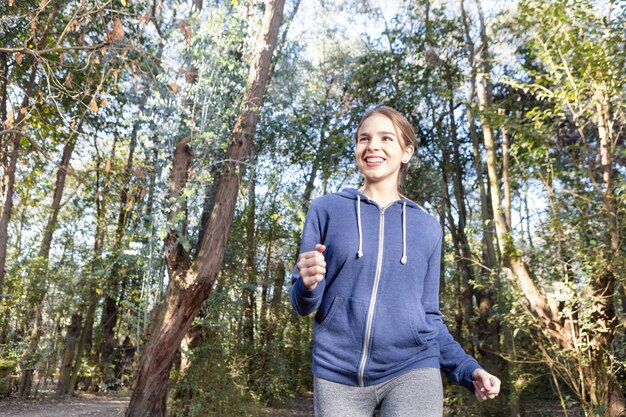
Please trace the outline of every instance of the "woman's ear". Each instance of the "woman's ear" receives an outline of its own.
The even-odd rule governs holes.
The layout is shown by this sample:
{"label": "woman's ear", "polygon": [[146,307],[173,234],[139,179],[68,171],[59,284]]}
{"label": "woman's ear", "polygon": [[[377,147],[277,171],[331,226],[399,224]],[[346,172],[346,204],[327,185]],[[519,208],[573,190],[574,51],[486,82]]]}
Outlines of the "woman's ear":
{"label": "woman's ear", "polygon": [[404,150],[404,154],[402,158],[402,163],[407,164],[410,160],[413,154],[414,154],[414,150],[415,150],[413,146],[409,145]]}

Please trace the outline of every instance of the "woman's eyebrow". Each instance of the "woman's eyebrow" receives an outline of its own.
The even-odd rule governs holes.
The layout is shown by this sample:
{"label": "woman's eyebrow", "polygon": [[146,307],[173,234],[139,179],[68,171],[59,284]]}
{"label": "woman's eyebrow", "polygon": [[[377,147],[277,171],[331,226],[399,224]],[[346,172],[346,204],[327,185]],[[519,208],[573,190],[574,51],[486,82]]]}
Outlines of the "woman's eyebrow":
{"label": "woman's eyebrow", "polygon": [[[385,131],[380,131],[376,133],[379,135],[391,135],[395,137],[397,135],[393,132]],[[370,136],[370,134],[366,132],[363,132],[358,134],[359,137],[364,136]]]}

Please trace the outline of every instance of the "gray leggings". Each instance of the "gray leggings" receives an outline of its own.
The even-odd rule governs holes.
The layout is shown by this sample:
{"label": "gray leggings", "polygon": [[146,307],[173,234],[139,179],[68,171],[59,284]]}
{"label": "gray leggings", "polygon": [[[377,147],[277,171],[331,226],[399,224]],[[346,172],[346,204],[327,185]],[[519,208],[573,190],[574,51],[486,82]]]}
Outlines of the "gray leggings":
{"label": "gray leggings", "polygon": [[440,370],[433,368],[419,368],[377,385],[366,387],[359,387],[344,385],[315,377],[314,384],[314,397],[315,417],[373,417],[375,409],[380,408],[380,417],[443,417],[443,391]]}

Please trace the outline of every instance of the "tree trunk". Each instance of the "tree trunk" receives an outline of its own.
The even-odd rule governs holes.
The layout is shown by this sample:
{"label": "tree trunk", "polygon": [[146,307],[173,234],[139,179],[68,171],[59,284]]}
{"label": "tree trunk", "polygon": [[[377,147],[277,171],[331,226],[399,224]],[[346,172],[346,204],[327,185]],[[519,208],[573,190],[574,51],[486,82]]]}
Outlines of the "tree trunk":
{"label": "tree trunk", "polygon": [[[183,338],[204,300],[208,297],[223,260],[229,229],[232,222],[240,181],[238,162],[247,157],[251,150],[257,122],[267,84],[271,60],[283,14],[284,0],[268,0],[263,23],[252,60],[246,90],[242,102],[242,108],[233,129],[232,140],[228,148],[219,186],[207,229],[202,237],[201,248],[194,262],[190,263],[187,253],[180,245],[170,249],[166,255],[170,278],[168,293],[153,327],[140,362],[130,403],[126,412],[126,417],[153,416],[165,416],[168,379],[173,361]],[[175,157],[172,173],[171,189],[171,194],[174,198],[179,195],[186,183],[188,162],[182,157]],[[175,235],[176,231],[170,231],[169,235]],[[180,176],[182,169],[186,175]]]}
{"label": "tree trunk", "polygon": [[81,324],[82,319],[81,314],[77,312],[72,315],[71,322],[67,329],[64,346],[64,351],[61,364],[57,386],[57,393],[62,394],[66,394],[68,391],[71,378],[71,374],[74,357],[80,334]]}
{"label": "tree trunk", "polygon": [[[500,322],[490,319],[494,303],[493,288],[497,286],[497,281],[493,284],[488,284],[497,280],[497,252],[494,242],[493,212],[489,203],[489,194],[486,190],[479,136],[476,128],[474,116],[472,109],[476,93],[475,89],[478,71],[474,44],[471,38],[468,18],[462,0],[461,9],[465,40],[469,56],[470,72],[468,99],[466,106],[466,114],[472,146],[473,162],[480,194],[481,222],[482,227],[481,252],[482,267],[480,269],[481,282],[485,284],[471,291],[476,298],[478,318],[476,325],[476,332],[481,340],[479,351],[481,359],[485,366],[502,375],[507,375],[507,363],[496,353],[501,351],[500,338]],[[505,408],[503,395],[497,401],[500,408]],[[486,181],[489,186],[490,182],[489,176]],[[508,390],[505,385],[503,391]]]}
{"label": "tree trunk", "polygon": [[115,379],[111,365],[113,359],[115,326],[118,320],[118,307],[120,300],[120,284],[123,279],[120,260],[123,240],[126,230],[128,216],[132,202],[129,201],[134,155],[137,143],[138,124],[134,125],[129,147],[129,151],[122,181],[123,185],[120,194],[119,208],[116,231],[112,250],[113,256],[112,266],[105,286],[106,294],[101,320],[102,334],[102,339],[97,349],[98,353],[98,364],[100,372],[100,381],[107,385],[113,384]]}
{"label": "tree trunk", "polygon": [[[472,260],[472,255],[469,241],[465,232],[467,217],[467,208],[465,202],[465,194],[463,184],[464,175],[461,162],[460,147],[456,127],[456,121],[454,113],[454,101],[453,86],[450,74],[446,78],[449,93],[448,104],[448,113],[450,137],[450,142],[452,146],[452,158],[453,186],[457,210],[458,225],[457,230],[457,250],[458,254],[455,263],[457,264],[461,274],[460,291],[460,301],[462,308],[465,324],[470,335],[476,334],[473,323],[474,313],[472,298],[471,283],[475,281],[475,276],[474,271],[471,266]],[[473,342],[469,353],[475,356],[475,347]]]}
{"label": "tree trunk", "polygon": [[[41,244],[35,264],[35,271],[30,288],[31,294],[29,294],[36,320],[35,328],[41,329],[42,325],[42,312],[44,298],[47,292],[47,283],[49,255],[54,232],[57,227],[57,219],[60,207],[64,189],[70,160],[75,146],[75,137],[73,134],[65,145],[57,174],[52,203],[48,219],[43,234]],[[33,373],[33,364],[28,362],[35,356],[42,331],[32,332],[28,350],[23,355],[20,361],[20,365],[23,369],[22,373]],[[32,379],[32,375],[21,375],[19,391],[21,399],[26,398],[30,395],[30,387]]]}
{"label": "tree trunk", "polygon": [[[8,226],[13,206],[13,196],[15,180],[15,175],[19,150],[20,146],[21,135],[17,133],[13,133],[11,143],[11,151],[9,155],[7,168],[4,173],[3,183],[5,187],[4,203],[2,209],[2,213],[0,217],[0,294],[2,293],[4,284],[8,238]],[[27,87],[21,104],[21,108],[27,108],[29,104],[31,96],[34,90],[38,66],[34,65],[31,70]],[[20,112],[15,125],[21,128],[25,115],[24,113]],[[6,132],[0,132],[0,135],[7,136]]]}
{"label": "tree trunk", "polygon": [[[500,179],[498,173],[494,138],[492,126],[486,112],[491,109],[493,98],[493,88],[489,79],[490,71],[488,41],[480,0],[476,0],[480,22],[482,71],[476,78],[477,91],[480,114],[480,119],[483,129],[483,138],[487,159],[487,167],[490,186],[491,201],[498,240],[498,244],[502,255],[503,264],[514,273],[523,292],[530,303],[533,312],[543,321],[546,328],[551,328],[554,320],[558,315],[553,302],[549,303],[545,295],[541,293],[534,283],[529,269],[521,257],[520,253],[514,245],[511,228],[505,217],[500,190]],[[552,334],[565,346],[571,345],[570,336],[552,328]]]}
{"label": "tree trunk", "polygon": [[[256,259],[257,253],[256,249],[255,228],[256,206],[256,175],[257,171],[255,167],[251,167],[248,188],[248,203],[246,209],[246,222],[245,226],[246,238],[246,252],[245,267],[246,285],[244,288],[244,300],[245,304],[243,314],[243,336],[245,357],[247,357],[247,366],[249,382],[253,382],[254,366],[256,362],[255,357],[255,328],[257,277],[258,269],[256,266]],[[251,155],[252,159],[255,155]]]}
{"label": "tree trunk", "polygon": [[604,216],[607,227],[605,233],[610,249],[605,251],[604,257],[607,265],[598,278],[592,283],[594,291],[594,302],[593,315],[600,330],[594,337],[594,349],[599,365],[605,374],[603,379],[607,387],[601,391],[601,403],[605,405],[609,417],[620,417],[626,413],[626,400],[619,383],[609,369],[610,361],[607,356],[607,352],[611,352],[612,344],[618,321],[613,304],[616,282],[614,269],[618,271],[622,270],[623,264],[621,253],[617,206],[613,182],[613,155],[616,141],[610,117],[608,92],[605,83],[596,86],[596,113],[598,120],[598,133],[600,140],[599,152],[604,189],[603,196]]}
{"label": "tree trunk", "polygon": [[[8,124],[7,101],[8,103],[7,86],[9,77],[8,70],[7,54],[3,52],[0,52],[0,130],[9,127]],[[9,135],[0,134],[0,164],[2,167],[5,174],[8,172],[8,155],[7,151],[9,148],[8,143],[10,142]],[[6,194],[6,188],[8,184],[6,182],[8,179],[7,175],[3,175],[2,182],[0,186],[0,195],[4,201]],[[0,206],[0,218],[2,214],[2,209]],[[2,293],[2,289],[0,285],[0,293]]]}
{"label": "tree trunk", "polygon": [[[12,133],[12,147],[7,167],[4,174],[3,183],[5,187],[4,203],[0,217],[0,295],[3,291],[6,263],[6,259],[8,239],[8,225],[10,218],[13,205],[13,195],[15,180],[15,173],[20,144],[22,137],[20,133]],[[18,116],[12,128],[23,132],[24,127],[23,125],[35,87],[39,60],[35,62],[31,68],[29,78],[25,89]],[[48,22],[54,21],[60,9],[61,3],[56,1],[51,12],[48,17]],[[50,26],[48,24],[43,31],[36,45],[43,45],[49,33]],[[6,130],[0,130],[0,136],[7,136],[8,127]],[[6,95],[3,90],[3,100]],[[6,91],[6,82],[3,87]],[[4,124],[0,127],[4,128]],[[22,109],[26,110],[24,113]]]}
{"label": "tree trunk", "polygon": [[[106,227],[106,212],[108,183],[106,180],[110,170],[110,162],[105,164],[104,173],[104,181],[101,177],[101,159],[98,158],[96,164],[96,181],[94,189],[94,201],[96,209],[94,251],[90,274],[88,277],[87,294],[88,302],[85,319],[77,349],[76,356],[72,370],[71,378],[68,390],[68,395],[73,395],[80,373],[83,355],[91,351],[93,326],[96,307],[98,303],[97,284],[98,280],[96,278],[100,275],[103,268],[102,261],[102,254],[104,246]],[[111,159],[114,158],[116,142],[114,142],[112,152]],[[97,142],[93,142],[97,147]]]}
{"label": "tree trunk", "polygon": [[[510,144],[510,135],[504,124],[501,126],[502,140],[502,169],[503,195],[503,209],[506,223],[511,225],[511,191],[509,174],[510,160],[510,154],[509,150]],[[498,109],[498,114],[505,115],[504,109]]]}

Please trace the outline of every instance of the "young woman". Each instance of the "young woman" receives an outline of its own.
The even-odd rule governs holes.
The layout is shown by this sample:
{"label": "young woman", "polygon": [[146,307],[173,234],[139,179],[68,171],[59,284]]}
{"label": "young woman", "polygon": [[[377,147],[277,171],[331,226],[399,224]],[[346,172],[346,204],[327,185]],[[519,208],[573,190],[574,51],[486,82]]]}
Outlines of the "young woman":
{"label": "young woman", "polygon": [[452,380],[473,391],[480,402],[498,396],[500,380],[482,369],[452,337],[443,322],[439,307],[440,262],[443,232],[438,222],[415,203],[400,195],[399,188],[416,147],[414,131],[407,119],[394,109],[382,106],[368,111],[361,120],[356,132],[356,163],[364,178],[364,184],[359,190],[349,189],[319,198],[312,202],[303,230],[299,260],[294,270],[290,295],[293,307],[301,316],[315,312],[313,359],[315,416],[320,417],[371,417],[377,407],[382,417],[441,417],[443,412],[443,395],[440,368]]}

